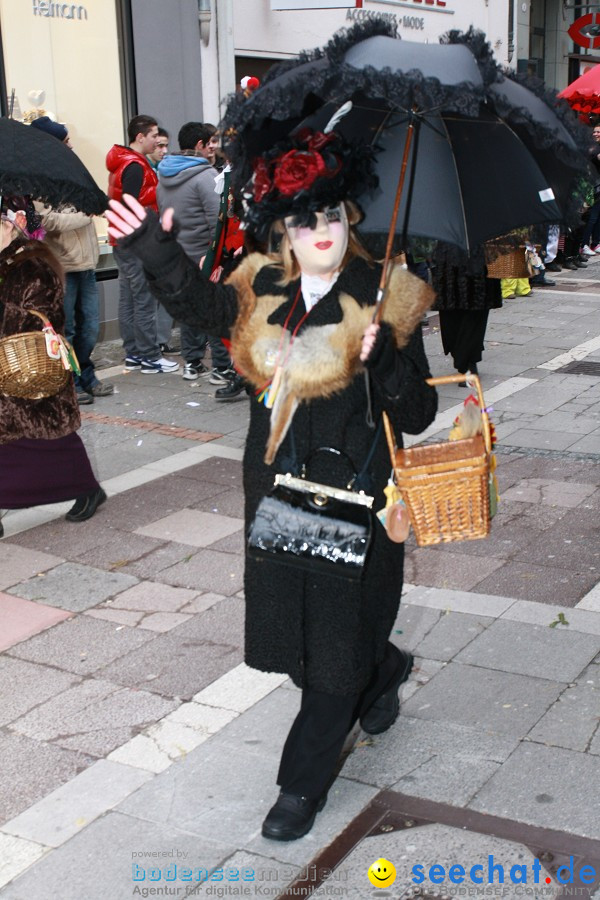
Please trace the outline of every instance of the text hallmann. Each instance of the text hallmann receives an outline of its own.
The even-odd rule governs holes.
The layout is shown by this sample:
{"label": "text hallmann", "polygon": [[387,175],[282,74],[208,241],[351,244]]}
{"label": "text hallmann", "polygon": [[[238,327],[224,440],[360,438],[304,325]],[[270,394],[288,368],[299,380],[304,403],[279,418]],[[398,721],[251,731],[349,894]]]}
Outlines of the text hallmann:
{"label": "text hallmann", "polygon": [[86,7],[79,5],[66,3],[54,2],[54,0],[32,0],[33,4],[33,15],[48,18],[61,18],[71,20],[75,19],[80,20],[88,18]]}

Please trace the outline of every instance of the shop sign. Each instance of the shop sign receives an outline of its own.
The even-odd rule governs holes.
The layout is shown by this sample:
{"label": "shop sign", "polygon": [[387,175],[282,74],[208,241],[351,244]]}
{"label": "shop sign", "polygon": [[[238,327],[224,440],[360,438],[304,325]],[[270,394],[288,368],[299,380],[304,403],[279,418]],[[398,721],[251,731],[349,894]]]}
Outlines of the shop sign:
{"label": "shop sign", "polygon": [[311,9],[316,10],[320,9],[343,8],[362,8],[363,0],[271,0],[271,10],[292,10]]}
{"label": "shop sign", "polygon": [[62,18],[70,20],[76,19],[80,20],[88,18],[86,7],[76,4],[54,2],[54,0],[32,0],[33,6],[33,15],[48,18]]}
{"label": "shop sign", "polygon": [[589,13],[575,20],[568,30],[568,34],[577,45],[587,49],[595,49],[600,48],[600,13]]}

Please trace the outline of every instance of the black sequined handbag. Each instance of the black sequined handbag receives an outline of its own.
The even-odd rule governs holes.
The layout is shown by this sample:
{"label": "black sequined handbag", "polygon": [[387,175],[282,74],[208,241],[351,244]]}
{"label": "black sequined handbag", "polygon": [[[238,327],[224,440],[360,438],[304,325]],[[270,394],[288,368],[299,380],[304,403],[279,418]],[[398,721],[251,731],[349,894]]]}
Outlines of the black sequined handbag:
{"label": "black sequined handbag", "polygon": [[261,500],[248,534],[248,555],[256,559],[268,559],[316,573],[321,573],[356,580],[361,578],[367,559],[372,537],[373,519],[371,511],[374,498],[356,489],[357,477],[353,466],[346,454],[333,448],[319,448],[311,454],[324,451],[336,454],[350,463],[354,476],[346,488],[338,488],[311,481],[306,477],[308,460],[303,464],[301,478],[290,474],[276,475],[274,489]]}

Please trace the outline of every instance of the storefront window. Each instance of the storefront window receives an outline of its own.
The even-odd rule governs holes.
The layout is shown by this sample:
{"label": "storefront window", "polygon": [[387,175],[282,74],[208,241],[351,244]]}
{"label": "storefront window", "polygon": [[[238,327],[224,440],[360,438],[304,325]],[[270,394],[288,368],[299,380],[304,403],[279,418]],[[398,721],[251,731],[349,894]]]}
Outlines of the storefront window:
{"label": "storefront window", "polygon": [[15,119],[26,122],[39,115],[46,115],[66,125],[75,150],[102,188],[106,189],[107,177],[105,162],[106,153],[113,143],[123,141],[123,106],[117,0],[85,0],[81,3],[55,2],[51,0],[0,0],[0,20],[4,74],[7,93],[7,107]]}

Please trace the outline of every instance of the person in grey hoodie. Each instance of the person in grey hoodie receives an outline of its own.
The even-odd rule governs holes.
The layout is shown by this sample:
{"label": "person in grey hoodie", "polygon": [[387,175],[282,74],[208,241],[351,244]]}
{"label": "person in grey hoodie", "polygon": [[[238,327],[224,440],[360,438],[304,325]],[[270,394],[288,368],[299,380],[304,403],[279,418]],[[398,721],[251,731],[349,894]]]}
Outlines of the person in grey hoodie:
{"label": "person in grey hoodie", "polygon": [[[180,130],[178,136],[180,152],[167,154],[158,166],[159,185],[156,192],[160,214],[169,207],[173,208],[178,227],[177,239],[188,256],[198,265],[210,247],[219,212],[220,196],[215,190],[216,172],[205,155],[207,145],[211,137],[211,131],[200,122],[187,122]],[[211,384],[226,385],[234,373],[231,367],[231,360],[222,342],[217,338],[209,337],[213,368],[210,374],[203,362],[206,350],[207,336],[182,323],[181,328],[181,346],[185,364],[182,377],[187,380],[196,380],[200,375],[209,374]]]}

